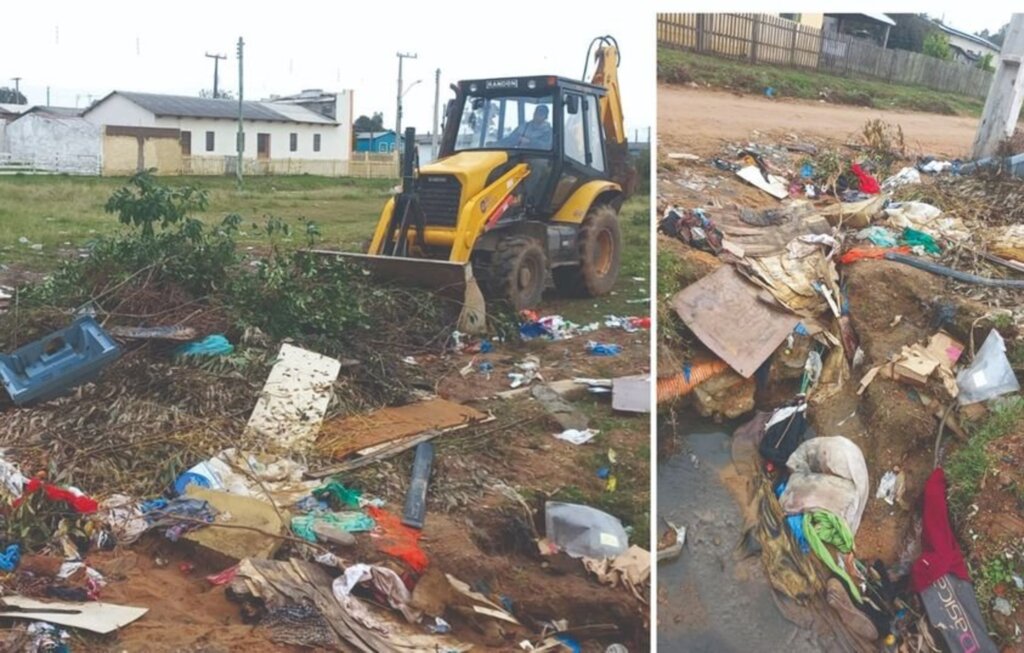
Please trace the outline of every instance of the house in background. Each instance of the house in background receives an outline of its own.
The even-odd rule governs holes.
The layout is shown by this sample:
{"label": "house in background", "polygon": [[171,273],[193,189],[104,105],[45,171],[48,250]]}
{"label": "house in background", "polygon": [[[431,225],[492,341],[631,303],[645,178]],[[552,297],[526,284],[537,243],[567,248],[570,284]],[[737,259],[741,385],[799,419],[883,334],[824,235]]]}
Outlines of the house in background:
{"label": "house in background", "polygon": [[395,132],[392,130],[377,132],[360,132],[356,134],[356,140],[355,151],[362,153],[387,153],[395,151],[396,141]]}
{"label": "house in background", "polygon": [[[237,166],[236,144],[238,128],[239,103],[235,100],[121,91],[114,91],[90,106],[83,115],[86,120],[103,128],[102,171],[104,175],[127,175],[143,169],[155,168],[158,174],[187,174],[210,175],[234,174]],[[331,176],[348,175],[351,148],[352,91],[330,94],[317,90],[264,102],[246,101],[242,103],[243,143],[243,173],[248,174],[311,174]]]}
{"label": "house in background", "polygon": [[4,129],[4,151],[12,163],[25,165],[32,169],[71,174],[94,175],[101,174],[102,131],[100,127],[81,117],[82,110],[73,108],[34,106],[10,121]]}
{"label": "house in background", "polygon": [[821,29],[827,33],[848,35],[872,41],[884,49],[887,45],[891,28],[896,25],[895,21],[884,13],[865,13],[861,14],[847,13],[827,13],[823,15]]}
{"label": "house in background", "polygon": [[961,31],[936,21],[933,24],[947,36],[954,61],[973,65],[986,54],[991,54],[994,60],[1001,50],[999,46],[981,37]]}

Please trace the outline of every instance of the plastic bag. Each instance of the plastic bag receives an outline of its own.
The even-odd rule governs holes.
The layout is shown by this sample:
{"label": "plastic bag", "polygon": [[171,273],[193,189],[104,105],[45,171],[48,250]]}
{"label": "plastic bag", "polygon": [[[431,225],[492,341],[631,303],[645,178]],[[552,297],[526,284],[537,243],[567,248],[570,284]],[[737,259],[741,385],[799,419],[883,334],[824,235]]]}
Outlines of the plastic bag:
{"label": "plastic bag", "polygon": [[959,404],[966,405],[981,402],[1007,393],[1019,391],[1020,386],[1006,354],[1005,342],[997,330],[993,329],[977,353],[972,364],[957,375],[957,383],[959,390]]}
{"label": "plastic bag", "polygon": [[896,239],[892,233],[888,229],[876,225],[868,227],[856,233],[856,237],[861,240],[869,240],[874,244],[880,247],[896,247],[897,243]]}
{"label": "plastic bag", "polygon": [[628,549],[628,537],[619,520],[609,514],[588,506],[556,502],[547,502],[545,506],[546,538],[572,557],[608,558],[618,556]]}

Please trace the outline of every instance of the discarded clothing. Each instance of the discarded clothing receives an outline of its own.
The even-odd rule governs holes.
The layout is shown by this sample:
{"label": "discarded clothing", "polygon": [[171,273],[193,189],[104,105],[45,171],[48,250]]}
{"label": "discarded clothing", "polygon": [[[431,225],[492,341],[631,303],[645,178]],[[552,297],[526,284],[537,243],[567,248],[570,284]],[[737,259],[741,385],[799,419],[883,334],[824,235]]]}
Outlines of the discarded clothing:
{"label": "discarded clothing", "polygon": [[877,180],[868,173],[858,164],[854,163],[851,167],[851,172],[858,178],[858,187],[861,192],[870,195],[875,195],[879,193],[881,189]]}
{"label": "discarded clothing", "polygon": [[911,590],[920,593],[946,574],[952,574],[966,581],[971,580],[961,551],[949,521],[946,494],[946,480],[943,469],[939,467],[932,472],[925,484],[923,497],[921,546],[923,551],[911,568]]}
{"label": "discarded clothing", "polygon": [[317,542],[317,537],[313,526],[318,523],[323,523],[349,533],[371,531],[376,525],[373,519],[363,513],[354,511],[345,513],[329,512],[317,512],[292,517],[291,528],[296,535],[311,542]]}
{"label": "discarded clothing", "polygon": [[658,231],[683,242],[695,248],[715,254],[721,253],[723,234],[700,208],[689,211],[675,207],[669,207],[659,222]]}
{"label": "discarded clothing", "polygon": [[[346,568],[343,574],[335,579],[332,585],[332,591],[344,607],[348,601],[356,600],[351,595],[353,589],[362,582],[371,584],[376,593],[381,594],[392,608],[399,610],[409,623],[416,623],[423,614],[409,605],[411,601],[411,593],[397,573],[385,567],[365,564],[356,564]],[[353,610],[349,609],[351,615]]]}
{"label": "discarded clothing", "polygon": [[843,518],[853,534],[857,532],[869,495],[869,484],[867,468],[862,452],[857,445],[844,436],[812,438],[804,442],[795,450],[786,463],[791,472],[786,489],[780,497],[780,503],[786,514],[805,513],[814,510],[825,510]]}
{"label": "discarded clothing", "polygon": [[130,544],[134,542],[149,529],[149,523],[144,514],[140,503],[125,495],[111,495],[100,505],[100,516],[102,521],[112,532],[118,543],[125,544]]}
{"label": "discarded clothing", "polygon": [[379,533],[378,549],[384,553],[400,559],[416,572],[421,573],[426,569],[429,563],[427,556],[418,543],[422,533],[418,530],[401,524],[401,518],[380,508],[373,506],[367,506],[367,512],[376,522]]}
{"label": "discarded clothing", "polygon": [[[142,510],[149,522],[149,528],[165,529],[165,536],[174,543],[188,532],[204,526],[197,522],[213,523],[217,512],[209,503],[203,500],[179,497],[170,501],[159,499],[143,502]],[[183,521],[178,518],[186,518],[190,521]]]}
{"label": "discarded clothing", "polygon": [[929,622],[945,643],[944,649],[953,653],[996,653],[1000,650],[988,636],[986,624],[977,601],[972,584],[951,574],[947,574],[937,579],[933,584],[920,593],[921,599]]}
{"label": "discarded clothing", "polygon": [[881,247],[897,247],[897,241],[895,236],[885,228],[880,226],[874,225],[861,230],[855,236],[861,240],[869,240],[875,245]]}
{"label": "discarded clothing", "polygon": [[901,239],[901,244],[909,246],[913,249],[919,247],[923,249],[927,253],[936,255],[941,253],[941,248],[932,236],[922,231],[916,230],[909,227],[904,227]]}
{"label": "discarded clothing", "polygon": [[331,480],[318,488],[314,489],[312,493],[315,498],[322,500],[326,500],[330,503],[336,504],[336,507],[359,507],[362,491],[351,488],[347,488],[341,483],[335,480]]}
{"label": "discarded clothing", "polygon": [[622,348],[620,345],[612,343],[599,343],[595,341],[588,341],[586,348],[587,352],[593,355],[600,356],[615,356],[621,353]]}
{"label": "discarded clothing", "polygon": [[0,555],[0,571],[11,573],[17,568],[20,558],[20,546],[16,543],[12,543],[6,547]]}
{"label": "discarded clothing", "polygon": [[[787,526],[793,536],[801,551],[805,554],[809,553],[811,549],[804,532],[804,524],[805,518],[803,514],[796,514],[786,516]],[[776,497],[780,497],[787,484],[785,480],[776,486],[775,491]]]}
{"label": "discarded clothing", "polygon": [[859,590],[856,584],[844,569],[840,567],[825,545],[830,544],[836,548],[840,553],[852,553],[854,544],[853,536],[845,522],[839,517],[827,511],[819,510],[804,514],[804,534],[811,548],[827,567],[832,571],[846,584],[855,600],[859,603],[863,601]]}
{"label": "discarded clothing", "polygon": [[16,507],[26,495],[42,489],[49,500],[65,502],[80,514],[91,514],[96,512],[99,504],[92,498],[86,495],[77,488],[69,486],[65,488],[50,484],[34,478],[28,480],[24,486],[24,494],[13,502]]}

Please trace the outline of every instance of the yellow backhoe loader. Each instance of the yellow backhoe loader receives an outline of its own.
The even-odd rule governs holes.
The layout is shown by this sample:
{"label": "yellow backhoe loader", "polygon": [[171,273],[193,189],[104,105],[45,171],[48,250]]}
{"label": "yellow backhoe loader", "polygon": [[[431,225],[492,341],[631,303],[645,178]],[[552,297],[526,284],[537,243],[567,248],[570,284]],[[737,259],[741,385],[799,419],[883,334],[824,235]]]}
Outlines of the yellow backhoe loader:
{"label": "yellow backhoe loader", "polygon": [[596,67],[589,82],[548,75],[462,81],[452,87],[456,97],[448,103],[438,159],[420,167],[415,164],[414,129],[406,130],[401,191],[385,205],[366,255],[314,250],[318,254],[343,257],[362,264],[380,278],[432,288],[460,303],[459,329],[476,334],[486,330],[484,297],[509,302],[516,310],[533,307],[541,300],[549,275],[560,292],[576,296],[598,296],[610,292],[619,274],[621,241],[617,212],[634,187],[635,173],[629,164],[617,75],[619,52],[615,39],[605,35],[590,42],[582,79],[586,79],[592,56]]}

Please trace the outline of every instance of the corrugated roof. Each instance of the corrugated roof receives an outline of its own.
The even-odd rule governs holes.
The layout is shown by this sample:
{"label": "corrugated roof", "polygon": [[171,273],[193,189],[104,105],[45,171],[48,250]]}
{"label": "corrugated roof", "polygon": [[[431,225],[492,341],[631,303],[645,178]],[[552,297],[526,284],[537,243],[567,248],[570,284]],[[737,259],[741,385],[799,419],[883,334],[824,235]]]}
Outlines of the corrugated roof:
{"label": "corrugated roof", "polygon": [[997,52],[1001,51],[1001,47],[983,38],[976,35],[964,32],[943,24],[939,21],[935,21],[935,25],[945,32],[949,33],[987,47],[992,49]]}
{"label": "corrugated roof", "polygon": [[[239,112],[237,100],[119,91],[115,91],[111,95],[115,93],[122,96],[158,116],[231,119],[237,119]],[[242,106],[242,119],[250,120],[321,124],[337,124],[323,116],[298,105],[271,105],[267,103],[251,101],[243,101]]]}
{"label": "corrugated roof", "polygon": [[862,13],[861,15],[865,16],[877,21],[891,26],[895,26],[896,22],[884,13]]}

